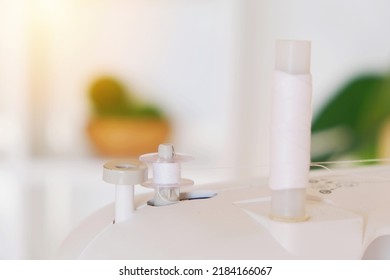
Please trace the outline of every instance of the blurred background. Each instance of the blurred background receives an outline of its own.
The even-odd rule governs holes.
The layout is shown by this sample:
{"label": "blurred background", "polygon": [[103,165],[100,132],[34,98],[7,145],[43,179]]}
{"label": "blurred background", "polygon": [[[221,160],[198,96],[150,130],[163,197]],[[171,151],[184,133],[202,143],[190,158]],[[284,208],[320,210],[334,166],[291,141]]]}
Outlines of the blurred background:
{"label": "blurred background", "polygon": [[[113,188],[101,180],[102,165],[110,158],[121,155],[122,151],[101,150],[99,146],[124,138],[133,144],[135,137],[120,134],[112,127],[145,127],[144,139],[166,139],[174,143],[176,151],[191,154],[197,159],[183,169],[183,176],[192,178],[199,184],[216,181],[268,175],[268,126],[275,39],[303,39],[312,41],[313,109],[313,156],[314,160],[348,159],[387,156],[388,119],[390,40],[388,34],[390,2],[385,0],[338,1],[280,0],[48,0],[0,0],[0,185],[0,259],[46,259],[51,257],[63,238],[88,215],[114,199]],[[160,137],[153,134],[158,128],[141,122],[150,120],[164,123]],[[125,99],[128,105],[120,109],[100,108],[98,104],[123,104]],[[96,83],[108,77],[108,83],[95,87]],[[121,135],[111,140],[102,136]],[[136,124],[127,124],[129,119],[136,120]],[[119,125],[125,118],[127,123]]]}

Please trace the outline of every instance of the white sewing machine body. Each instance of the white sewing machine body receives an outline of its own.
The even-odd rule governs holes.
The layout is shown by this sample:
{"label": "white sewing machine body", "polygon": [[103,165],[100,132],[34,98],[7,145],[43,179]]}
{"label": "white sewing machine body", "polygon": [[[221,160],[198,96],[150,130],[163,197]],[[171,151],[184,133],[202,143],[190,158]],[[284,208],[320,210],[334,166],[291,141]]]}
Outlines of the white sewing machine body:
{"label": "white sewing machine body", "polygon": [[148,193],[136,195],[136,210],[128,220],[113,224],[114,205],[110,204],[95,213],[83,222],[65,241],[56,257],[68,259],[359,259],[363,258],[390,259],[390,203],[389,166],[377,166],[375,167],[362,167],[345,170],[311,172],[307,195],[306,211],[310,218],[305,222],[290,223],[275,221],[269,218],[270,192],[267,179],[254,180],[250,182],[234,182],[195,186],[181,190],[181,198],[187,198],[175,204],[164,206],[151,206],[146,203],[154,194]]}

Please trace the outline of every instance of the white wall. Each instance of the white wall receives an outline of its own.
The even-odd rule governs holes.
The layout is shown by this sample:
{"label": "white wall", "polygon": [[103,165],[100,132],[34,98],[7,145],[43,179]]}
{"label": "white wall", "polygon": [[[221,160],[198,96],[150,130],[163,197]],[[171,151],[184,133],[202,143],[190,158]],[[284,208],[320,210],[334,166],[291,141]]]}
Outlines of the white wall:
{"label": "white wall", "polygon": [[29,129],[27,125],[28,117],[28,85],[29,81],[28,70],[28,41],[27,34],[25,29],[27,12],[22,1],[2,1],[0,4],[0,129],[1,133],[0,142],[0,157],[7,157],[13,161],[15,157],[25,159],[27,156],[29,148],[25,140],[29,134]]}
{"label": "white wall", "polygon": [[1,45],[0,124],[7,133],[0,141],[0,148],[4,154],[26,154],[31,147],[34,155],[86,156],[91,155],[83,129],[90,114],[86,94],[88,85],[94,77],[102,73],[114,73],[144,98],[160,104],[171,117],[176,131],[174,141],[180,150],[198,154],[217,165],[238,160],[243,164],[248,163],[266,164],[267,160],[260,162],[259,158],[267,159],[268,143],[268,114],[274,41],[278,39],[307,39],[312,41],[312,70],[314,82],[314,109],[318,108],[347,78],[359,72],[388,70],[390,38],[385,29],[390,23],[387,13],[390,3],[384,0],[339,1],[277,0],[270,1],[238,0],[187,1],[172,0],[160,1],[142,0],[91,1],[39,0],[35,1],[2,1],[0,33],[3,39]]}
{"label": "white wall", "polygon": [[385,0],[361,0],[357,1],[349,0],[339,1],[335,0],[323,1],[293,0],[289,1],[276,0],[267,2],[266,25],[265,37],[270,41],[275,38],[304,38],[312,41],[312,70],[314,81],[314,106],[317,110],[332,92],[353,75],[367,71],[389,71],[390,59],[390,38],[388,28],[390,21],[388,14],[390,7],[390,2]]}
{"label": "white wall", "polygon": [[[44,33],[46,39],[43,43],[36,37],[34,43],[39,47],[41,60],[35,60],[35,66],[40,68],[40,72],[32,74],[40,81],[34,91],[43,96],[44,108],[44,117],[39,121],[44,122],[42,129],[35,132],[43,139],[34,143],[38,153],[71,154],[88,154],[83,130],[89,114],[86,92],[89,83],[99,74],[112,73],[125,81],[127,85],[144,98],[161,105],[171,118],[176,132],[174,140],[180,150],[189,152],[214,153],[220,156],[231,144],[230,119],[234,117],[231,110],[236,76],[237,29],[237,1],[213,1],[102,1],[66,2],[50,11],[48,16],[43,13],[39,19],[35,19],[36,32]],[[50,16],[56,12],[59,16]]]}

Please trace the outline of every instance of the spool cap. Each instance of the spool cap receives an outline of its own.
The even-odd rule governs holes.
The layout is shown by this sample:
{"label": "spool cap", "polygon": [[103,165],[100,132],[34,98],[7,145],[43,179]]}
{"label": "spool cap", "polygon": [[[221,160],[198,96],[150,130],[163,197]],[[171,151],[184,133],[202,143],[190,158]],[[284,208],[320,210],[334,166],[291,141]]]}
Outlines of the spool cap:
{"label": "spool cap", "polygon": [[107,162],[105,165],[104,163],[103,174],[103,179],[105,182],[117,185],[133,185],[140,184],[147,180],[147,166],[141,162],[137,160],[115,160]]}

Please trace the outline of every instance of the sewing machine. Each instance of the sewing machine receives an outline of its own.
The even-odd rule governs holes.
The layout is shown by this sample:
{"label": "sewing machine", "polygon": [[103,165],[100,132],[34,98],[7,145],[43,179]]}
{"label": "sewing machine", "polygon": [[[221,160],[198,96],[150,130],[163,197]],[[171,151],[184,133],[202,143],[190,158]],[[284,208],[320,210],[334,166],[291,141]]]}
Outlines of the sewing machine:
{"label": "sewing machine", "polygon": [[[354,259],[369,258],[390,259],[390,188],[387,176],[390,166],[316,171],[308,174],[310,162],[311,79],[310,70],[310,41],[278,41],[276,45],[276,55],[271,133],[270,179],[246,180],[192,186],[192,180],[181,178],[181,163],[192,159],[186,155],[176,154],[172,144],[161,144],[157,153],[147,154],[140,157],[140,161],[116,161],[105,163],[103,170],[103,180],[116,186],[116,202],[96,212],[68,237],[58,254],[58,258],[103,259]],[[153,189],[153,193],[134,196],[134,187],[138,184]],[[145,164],[149,164],[149,173]]]}

